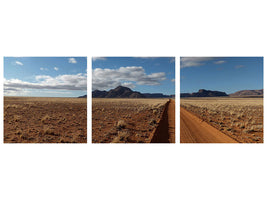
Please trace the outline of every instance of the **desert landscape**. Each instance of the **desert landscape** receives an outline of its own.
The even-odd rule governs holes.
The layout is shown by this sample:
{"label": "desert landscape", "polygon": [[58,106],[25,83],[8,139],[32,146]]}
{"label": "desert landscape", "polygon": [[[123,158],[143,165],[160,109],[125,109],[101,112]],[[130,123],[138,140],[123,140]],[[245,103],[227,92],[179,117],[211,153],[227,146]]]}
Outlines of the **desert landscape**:
{"label": "desert landscape", "polygon": [[[173,114],[174,112],[174,100],[164,99],[115,99],[93,98],[92,103],[92,143],[145,143],[160,142],[167,143],[175,141],[174,124],[173,120],[173,130],[168,131],[169,126],[165,124],[164,119],[167,120],[168,115],[167,113],[170,103]],[[159,127],[164,126],[164,130],[159,132]],[[174,120],[174,115],[170,117]],[[172,131],[172,134],[168,133]]]}
{"label": "desert landscape", "polygon": [[264,143],[263,112],[264,93],[263,84],[263,57],[180,57],[181,90],[180,97],[180,143]]}
{"label": "desert landscape", "polygon": [[92,57],[92,143],[175,143],[175,57]]}
{"label": "desert landscape", "polygon": [[42,97],[4,97],[4,142],[7,143],[87,143],[87,98],[64,98]]}
{"label": "desert landscape", "polygon": [[[263,98],[242,98],[220,97],[196,97],[192,98],[181,98],[181,143],[192,142],[225,142],[230,143],[234,142],[245,143],[263,143]],[[201,129],[202,126],[206,126],[207,129],[212,129],[207,126],[210,125],[222,133],[216,138],[211,138],[208,140],[201,136],[200,132],[198,138],[193,136],[185,133],[186,131],[186,127],[192,127],[190,124],[191,119],[195,121],[195,124],[198,120],[199,122],[197,129]],[[231,138],[232,139],[226,138],[223,134]],[[220,137],[224,137],[225,138],[220,140]],[[204,124],[207,123],[208,125]]]}

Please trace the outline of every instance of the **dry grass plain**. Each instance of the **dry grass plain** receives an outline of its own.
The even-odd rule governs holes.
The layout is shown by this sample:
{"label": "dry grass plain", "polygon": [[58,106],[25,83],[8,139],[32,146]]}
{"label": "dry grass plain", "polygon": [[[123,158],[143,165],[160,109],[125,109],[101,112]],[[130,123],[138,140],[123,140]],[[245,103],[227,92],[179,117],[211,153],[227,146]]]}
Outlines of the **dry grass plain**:
{"label": "dry grass plain", "polygon": [[181,106],[187,110],[193,113],[201,119],[237,141],[241,143],[263,143],[263,98],[181,98]]}
{"label": "dry grass plain", "polygon": [[4,97],[4,142],[7,143],[87,143],[87,98],[63,98],[29,97]]}
{"label": "dry grass plain", "polygon": [[115,99],[93,98],[92,101],[92,142],[95,143],[150,143],[153,136],[152,132],[155,130],[159,121],[165,105],[169,99]]}

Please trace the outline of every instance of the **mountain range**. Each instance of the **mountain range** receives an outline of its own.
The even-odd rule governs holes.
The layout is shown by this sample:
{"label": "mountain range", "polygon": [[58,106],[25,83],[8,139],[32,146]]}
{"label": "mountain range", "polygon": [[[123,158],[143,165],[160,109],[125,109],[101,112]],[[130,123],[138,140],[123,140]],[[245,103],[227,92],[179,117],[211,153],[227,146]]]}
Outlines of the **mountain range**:
{"label": "mountain range", "polygon": [[171,98],[175,96],[173,95],[165,95],[161,93],[142,93],[135,91],[134,91],[127,87],[121,86],[119,86],[114,89],[107,91],[94,90],[92,93],[92,97],[95,98]]}
{"label": "mountain range", "polygon": [[215,97],[224,96],[228,96],[225,92],[215,91],[207,90],[203,89],[201,89],[197,92],[193,93],[182,93],[181,92],[180,97]]}
{"label": "mountain range", "polygon": [[201,88],[198,92],[192,93],[182,93],[181,92],[180,97],[219,97],[223,96],[238,97],[262,97],[263,95],[263,89],[259,90],[244,90],[238,91],[234,93],[230,94],[229,95],[224,92],[218,91],[214,91],[202,89]]}
{"label": "mountain range", "polygon": [[[107,91],[94,90],[92,93],[92,97],[95,98],[173,98],[176,96],[174,95],[165,95],[161,93],[142,93],[135,91],[133,91],[129,88],[121,86],[119,86],[114,89]],[[263,97],[263,89],[259,90],[241,90],[234,93],[228,95],[224,92],[201,89],[197,92],[191,93],[182,93],[181,92],[180,97],[228,97],[226,96],[235,97]],[[87,95],[82,95],[84,96],[80,96],[77,98],[87,98]]]}
{"label": "mountain range", "polygon": [[259,90],[244,90],[238,91],[229,95],[229,96],[233,97],[248,96],[263,96],[263,89]]}

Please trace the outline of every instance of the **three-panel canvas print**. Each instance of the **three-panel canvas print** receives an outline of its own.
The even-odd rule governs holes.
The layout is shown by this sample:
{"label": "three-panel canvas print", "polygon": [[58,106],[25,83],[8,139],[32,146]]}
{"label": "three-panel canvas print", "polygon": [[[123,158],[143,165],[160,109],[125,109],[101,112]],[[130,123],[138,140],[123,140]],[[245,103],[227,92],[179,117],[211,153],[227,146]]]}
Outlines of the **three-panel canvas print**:
{"label": "three-panel canvas print", "polygon": [[[23,57],[4,57],[4,101],[3,105],[4,133],[3,137],[4,143],[166,143],[263,143],[263,57],[189,57],[180,57],[180,63],[175,62],[179,58],[171,57]],[[174,76],[180,70],[180,77]],[[92,68],[87,71],[87,64]],[[91,108],[87,109],[89,100]],[[89,70],[91,74],[87,77]]]}

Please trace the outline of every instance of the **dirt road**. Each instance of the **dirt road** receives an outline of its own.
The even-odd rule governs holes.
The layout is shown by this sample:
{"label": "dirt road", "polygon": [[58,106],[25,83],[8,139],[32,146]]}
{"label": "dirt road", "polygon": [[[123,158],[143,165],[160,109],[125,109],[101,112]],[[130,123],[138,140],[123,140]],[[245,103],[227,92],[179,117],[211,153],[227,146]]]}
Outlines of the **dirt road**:
{"label": "dirt road", "polygon": [[169,142],[171,143],[175,143],[175,100],[171,99],[168,107],[168,127],[169,139],[170,137]]}
{"label": "dirt road", "polygon": [[154,135],[151,141],[151,143],[175,143],[175,100],[171,99],[169,99],[171,100],[167,103],[158,126],[154,133]]}
{"label": "dirt road", "polygon": [[180,143],[237,143],[237,141],[224,134],[207,123],[203,121],[183,108],[181,106],[180,109]]}

